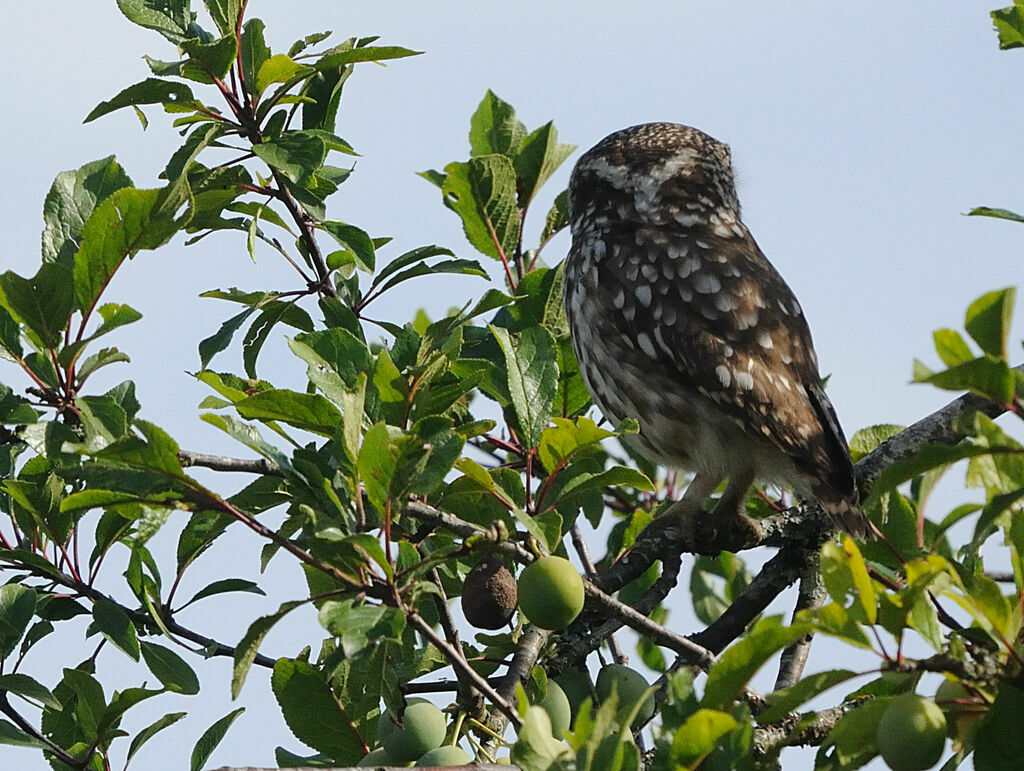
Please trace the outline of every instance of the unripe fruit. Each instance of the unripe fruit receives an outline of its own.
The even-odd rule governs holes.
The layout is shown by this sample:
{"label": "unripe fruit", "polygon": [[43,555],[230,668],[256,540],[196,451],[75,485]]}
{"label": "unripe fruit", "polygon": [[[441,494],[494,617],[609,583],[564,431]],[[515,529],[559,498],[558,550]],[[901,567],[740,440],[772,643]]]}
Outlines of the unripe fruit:
{"label": "unripe fruit", "polygon": [[947,732],[949,736],[963,743],[971,741],[981,719],[987,714],[988,705],[958,681],[946,679],[939,686],[935,695],[935,700],[943,711],[947,721]]}
{"label": "unripe fruit", "polygon": [[517,606],[517,585],[514,577],[496,556],[486,558],[475,566],[466,577],[461,598],[461,605],[467,621],[475,627],[483,629],[500,629],[509,622]]}
{"label": "unripe fruit", "polygon": [[421,699],[410,699],[404,712],[402,725],[398,725],[388,711],[381,715],[378,725],[378,734],[382,745],[390,758],[399,763],[413,762],[420,758],[424,753],[441,745],[446,735],[446,724],[444,716],[440,709],[428,701]]}
{"label": "unripe fruit", "polygon": [[571,727],[582,704],[588,699],[594,699],[594,687],[588,672],[577,669],[568,669],[559,674],[555,679],[564,692],[569,702],[571,719]]}
{"label": "unripe fruit", "polygon": [[361,759],[356,765],[356,767],[368,767],[387,766],[395,764],[382,746],[373,750]]}
{"label": "unripe fruit", "polygon": [[876,734],[877,747],[883,759],[893,771],[924,771],[933,767],[940,759],[945,745],[946,733],[946,721],[942,711],[932,700],[923,698],[913,693],[906,693],[894,698],[881,717]]}
{"label": "unripe fruit", "polygon": [[519,579],[519,608],[531,623],[546,630],[561,630],[568,626],[581,611],[584,603],[584,585],[578,571],[568,560],[554,556],[548,556],[539,559],[524,569]]}
{"label": "unripe fruit", "polygon": [[[630,710],[643,696],[649,685],[643,675],[624,665],[614,663],[605,666],[599,671],[596,683],[596,690],[599,701],[604,701],[610,697],[613,690],[617,690],[620,716]],[[647,696],[632,723],[632,727],[636,728],[649,720],[654,715],[655,703],[653,694]]]}
{"label": "unripe fruit", "polygon": [[561,739],[563,731],[570,729],[571,718],[573,714],[567,696],[561,687],[552,679],[547,680],[547,691],[543,700],[534,702],[547,712],[552,724],[552,734],[556,739]]}
{"label": "unripe fruit", "polygon": [[452,745],[445,745],[431,750],[418,759],[416,763],[416,767],[449,766],[457,766],[472,764],[472,759],[462,748]]}

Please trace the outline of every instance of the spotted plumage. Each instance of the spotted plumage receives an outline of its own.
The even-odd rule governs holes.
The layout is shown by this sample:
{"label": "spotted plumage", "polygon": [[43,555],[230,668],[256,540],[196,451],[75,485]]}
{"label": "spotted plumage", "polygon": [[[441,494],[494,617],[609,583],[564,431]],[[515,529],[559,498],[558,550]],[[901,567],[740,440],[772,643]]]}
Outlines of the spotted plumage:
{"label": "spotted plumage", "polygon": [[846,441],[822,384],[807,322],[795,297],[741,221],[728,147],[694,128],[658,122],[614,132],[580,158],[569,184],[572,247],[565,266],[565,300],[574,347],[585,379],[597,405],[612,422],[635,417],[641,426],[633,444],[656,463],[696,473],[684,500],[698,506],[723,480],[729,481],[720,506],[739,508],[754,479],[784,483],[818,500],[840,526],[860,538],[869,528],[861,512]]}

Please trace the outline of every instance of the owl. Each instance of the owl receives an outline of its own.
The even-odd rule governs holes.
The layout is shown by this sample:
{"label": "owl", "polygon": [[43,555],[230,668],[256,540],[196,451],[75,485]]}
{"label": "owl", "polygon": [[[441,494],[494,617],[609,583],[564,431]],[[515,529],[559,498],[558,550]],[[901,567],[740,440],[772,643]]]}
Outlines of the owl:
{"label": "owl", "polygon": [[571,246],[564,268],[564,297],[574,350],[594,402],[613,424],[630,417],[639,421],[639,433],[626,438],[643,456],[665,467],[694,473],[692,482],[670,512],[704,522],[704,502],[723,482],[727,483],[709,521],[730,517],[745,520],[744,501],[755,480],[788,485],[801,496],[815,498],[840,528],[862,539],[871,529],[861,510],[847,442],[821,381],[809,327],[797,299],[741,220],[728,146],[696,129],[679,124],[651,123],[614,132],[580,157],[569,182]]}

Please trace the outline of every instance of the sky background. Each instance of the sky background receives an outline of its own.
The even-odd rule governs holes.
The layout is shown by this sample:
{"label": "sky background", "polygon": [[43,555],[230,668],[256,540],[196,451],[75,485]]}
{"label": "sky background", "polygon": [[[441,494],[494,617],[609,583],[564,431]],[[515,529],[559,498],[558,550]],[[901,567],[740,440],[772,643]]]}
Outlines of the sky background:
{"label": "sky background", "polygon": [[[361,64],[346,86],[336,131],[361,153],[356,172],[329,203],[329,214],[395,241],[378,255],[382,262],[418,245],[437,243],[475,259],[456,217],[441,206],[438,191],[414,173],[468,156],[468,119],[488,87],[515,106],[529,129],[553,119],[563,140],[585,149],[616,129],[647,121],[687,122],[731,145],[745,221],[805,307],[832,399],[848,434],[873,423],[910,423],[947,402],[950,395],[909,382],[913,357],[935,365],[931,334],[936,327],[960,327],[967,304],[982,293],[1020,281],[1022,225],[961,215],[976,204],[1024,210],[1024,191],[1016,163],[1024,105],[1019,98],[1024,52],[999,52],[988,14],[999,0],[833,3],[605,2],[432,3],[251,0],[248,15],[264,18],[268,43],[278,53],[309,32],[333,28],[336,37],[380,35],[381,41],[427,52],[383,67]],[[148,109],[151,126],[145,133],[129,109],[83,126],[82,119],[96,104],[150,74],[140,56],[175,59],[173,48],[154,33],[132,26],[109,0],[7,3],[1,32],[8,72],[0,88],[7,118],[0,123],[5,241],[0,266],[30,276],[38,268],[42,201],[56,173],[114,153],[139,187],[153,187],[178,138],[159,109]],[[236,286],[249,290],[293,287],[295,275],[268,251],[252,264],[241,236],[219,235],[186,249],[179,238],[156,253],[142,253],[115,278],[104,299],[132,304],[145,319],[109,339],[134,361],[94,380],[96,393],[129,376],[137,382],[144,417],[168,429],[183,448],[242,455],[244,451],[198,419],[196,405],[209,392],[186,373],[199,369],[196,344],[235,311],[233,305],[196,297],[203,290]],[[199,698],[160,697],[157,712],[128,717],[134,731],[167,711],[188,710],[190,716],[149,743],[133,768],[181,769],[199,733],[229,709],[229,660],[196,661],[204,689]],[[303,751],[280,719],[263,671],[254,669],[238,703],[248,708],[207,765],[272,765],[275,744]],[[181,622],[233,645],[252,619],[303,593],[297,566],[278,557],[263,578],[269,599],[237,595],[207,601]],[[401,320],[420,305],[436,316],[481,290],[472,280],[423,279],[381,301],[377,314]],[[238,529],[202,557],[184,594],[220,577],[258,575],[256,536]],[[293,655],[322,636],[310,612],[275,631],[262,649],[268,655]],[[304,366],[278,343],[265,351],[260,373],[280,387],[302,387]],[[100,677],[107,689],[137,684],[149,674],[112,650],[101,658]],[[41,644],[27,669],[51,686],[60,676],[45,659],[68,654]],[[0,767],[47,768],[37,752],[0,747]],[[548,185],[534,216],[536,229],[552,197],[564,187],[577,152]],[[680,632],[695,628],[682,587],[671,625]],[[819,645],[810,670],[826,668],[839,649]],[[173,555],[174,527],[153,547],[159,558]],[[215,368],[241,371],[237,349],[214,361]],[[0,379],[20,391],[26,384],[11,367],[0,367]],[[565,253],[565,236],[550,244],[545,255],[552,265]],[[116,552],[107,563],[108,587],[118,587]],[[792,768],[810,767],[808,756],[791,755]]]}

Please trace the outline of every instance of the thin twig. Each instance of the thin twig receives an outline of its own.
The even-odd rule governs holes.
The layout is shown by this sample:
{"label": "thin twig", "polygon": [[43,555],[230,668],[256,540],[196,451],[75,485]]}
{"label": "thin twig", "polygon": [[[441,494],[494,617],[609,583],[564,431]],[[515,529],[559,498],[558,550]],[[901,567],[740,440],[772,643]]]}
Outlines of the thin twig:
{"label": "thin twig", "polygon": [[264,458],[246,459],[215,455],[185,450],[179,450],[178,457],[183,467],[202,467],[217,471],[250,473],[266,476],[284,476],[281,468],[274,463]]}
{"label": "thin twig", "polygon": [[425,638],[443,652],[456,671],[461,673],[482,694],[518,728],[522,723],[521,719],[515,709],[489,682],[473,669],[459,653],[443,638],[438,635],[433,629],[415,610],[408,612],[407,619]]}

